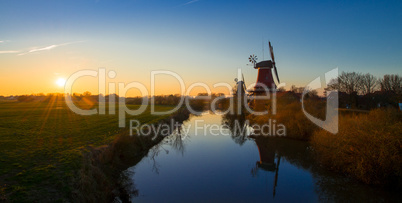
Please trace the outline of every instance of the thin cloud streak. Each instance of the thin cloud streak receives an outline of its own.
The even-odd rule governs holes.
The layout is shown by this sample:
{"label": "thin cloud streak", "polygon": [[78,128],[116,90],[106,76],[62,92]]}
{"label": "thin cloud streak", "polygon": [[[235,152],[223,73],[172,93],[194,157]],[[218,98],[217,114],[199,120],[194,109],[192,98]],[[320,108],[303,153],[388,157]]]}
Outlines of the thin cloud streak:
{"label": "thin cloud streak", "polygon": [[186,5],[194,3],[200,1],[198,0],[194,0],[190,1],[182,5]]}
{"label": "thin cloud streak", "polygon": [[8,50],[10,51],[0,51],[0,54],[7,54],[18,53],[21,51]]}
{"label": "thin cloud streak", "polygon": [[50,45],[52,46],[48,46],[43,48],[33,49],[27,52],[30,53],[40,51],[50,50],[51,49],[55,48],[59,46],[63,46],[61,45]]}
{"label": "thin cloud streak", "polygon": [[83,42],[84,41],[79,41],[77,42],[72,42],[60,44],[52,45],[45,47],[40,48],[36,48],[32,49],[27,52],[19,54],[17,55],[24,55],[36,52],[51,50],[58,47],[69,45],[71,44]]}
{"label": "thin cloud streak", "polygon": [[175,7],[179,7],[187,5],[198,2],[199,1],[201,0],[192,0],[188,2],[177,6]]}

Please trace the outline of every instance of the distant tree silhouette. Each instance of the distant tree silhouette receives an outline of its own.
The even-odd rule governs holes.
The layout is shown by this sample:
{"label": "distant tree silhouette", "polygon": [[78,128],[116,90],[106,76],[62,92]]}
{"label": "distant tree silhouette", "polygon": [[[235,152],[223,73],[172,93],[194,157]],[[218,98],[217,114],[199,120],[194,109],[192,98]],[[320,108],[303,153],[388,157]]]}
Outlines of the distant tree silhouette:
{"label": "distant tree silhouette", "polygon": [[297,87],[294,85],[292,85],[290,89],[290,91],[295,93],[302,94],[304,90],[304,87]]}
{"label": "distant tree silhouette", "polygon": [[356,93],[354,92],[358,93],[361,90],[362,86],[362,74],[360,73],[352,72],[350,73],[342,72],[340,76],[338,78],[341,90],[342,89],[344,89],[345,92],[349,94]]}
{"label": "distant tree silhouette", "polygon": [[283,87],[281,87],[276,90],[280,92],[285,92],[287,90]]}
{"label": "distant tree silhouette", "polygon": [[91,92],[87,91],[83,93],[84,98],[85,97],[88,97],[92,95]]}
{"label": "distant tree silhouette", "polygon": [[363,95],[367,94],[374,93],[378,85],[378,81],[377,78],[369,73],[366,74],[361,76],[361,90]]}
{"label": "distant tree silhouette", "polygon": [[30,102],[34,100],[34,96],[30,95],[20,95],[22,96],[18,96],[17,101],[22,102]]}
{"label": "distant tree silhouette", "polygon": [[353,108],[363,108],[367,109],[385,106],[397,106],[397,103],[402,100],[402,79],[399,75],[391,74],[384,75],[383,79],[378,79],[374,76],[368,73],[363,75],[364,74],[353,72],[343,72],[335,79],[331,80],[325,89],[326,91],[335,90],[340,91],[339,99],[340,103],[344,104],[349,105]]}
{"label": "distant tree silhouette", "polygon": [[398,75],[393,75],[395,74],[390,75],[386,74],[388,75],[384,75],[383,79],[380,80],[381,90],[382,91],[391,91],[397,94],[401,94],[402,92],[402,77],[401,77]]}
{"label": "distant tree silhouette", "polygon": [[336,79],[332,79],[327,86],[326,90],[337,90],[341,92],[344,92],[348,94],[354,94],[361,93],[363,85],[362,86],[363,76],[361,73],[351,72],[342,72]]}

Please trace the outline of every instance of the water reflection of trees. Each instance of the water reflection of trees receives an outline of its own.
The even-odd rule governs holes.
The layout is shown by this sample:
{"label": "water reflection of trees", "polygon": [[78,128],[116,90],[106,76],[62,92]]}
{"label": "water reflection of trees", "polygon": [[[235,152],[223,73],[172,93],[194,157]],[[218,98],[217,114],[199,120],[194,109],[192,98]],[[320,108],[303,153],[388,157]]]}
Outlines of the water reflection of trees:
{"label": "water reflection of trees", "polygon": [[[148,156],[152,166],[152,171],[159,174],[159,170],[160,166],[156,159],[160,153],[164,153],[168,154],[170,150],[166,148],[170,146],[175,151],[184,155],[186,143],[189,141],[189,136],[183,134],[182,125],[178,126],[172,126],[175,127],[170,129],[170,135],[166,137],[161,141],[150,149],[144,156]],[[125,170],[120,174],[119,183],[116,189],[118,190],[117,194],[118,202],[131,202],[132,197],[136,197],[139,195],[139,191],[136,187],[134,181],[131,177],[134,177],[134,171],[130,170]],[[135,161],[137,163],[141,160],[142,156],[140,159]],[[126,164],[129,165],[136,165],[134,164]]]}
{"label": "water reflection of trees", "polygon": [[123,171],[120,175],[120,182],[117,188],[118,190],[118,197],[120,201],[117,201],[117,198],[115,202],[131,202],[131,197],[136,197],[140,194],[139,193],[138,189],[137,189],[133,179],[129,177],[133,177],[134,176],[134,172],[129,170],[125,170],[127,171]]}
{"label": "water reflection of trees", "polygon": [[182,154],[183,157],[186,147],[186,143],[190,141],[190,137],[188,135],[184,135],[183,133],[182,126],[179,126],[179,127],[172,130],[171,135],[168,136],[164,138],[164,140],[160,142],[152,148],[150,150],[149,155],[148,153],[149,159],[152,163],[152,169],[155,173],[159,174],[159,165],[157,162],[156,157],[162,152],[163,152],[168,155],[169,151],[170,150],[165,147],[170,147],[178,153]]}
{"label": "water reflection of trees", "polygon": [[183,133],[182,126],[181,126],[175,130],[172,134],[173,135],[168,136],[166,140],[165,140],[168,145],[172,147],[175,151],[182,154],[183,157],[186,147],[186,143],[189,142],[190,138],[188,135],[183,135]]}

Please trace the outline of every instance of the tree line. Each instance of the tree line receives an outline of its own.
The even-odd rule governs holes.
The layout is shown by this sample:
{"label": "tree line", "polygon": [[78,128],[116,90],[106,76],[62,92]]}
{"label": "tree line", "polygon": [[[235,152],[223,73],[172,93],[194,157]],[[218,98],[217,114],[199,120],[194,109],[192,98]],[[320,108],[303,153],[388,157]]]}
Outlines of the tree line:
{"label": "tree line", "polygon": [[342,72],[338,77],[330,81],[325,90],[330,91],[337,90],[339,94],[339,106],[348,108],[371,109],[381,107],[398,107],[398,103],[402,103],[402,77],[396,74],[385,74],[382,78],[378,78],[369,73],[364,74],[355,72]]}
{"label": "tree line", "polygon": [[375,93],[377,91],[387,92],[391,92],[397,94],[402,94],[402,77],[396,74],[387,74],[382,77],[384,78],[378,78],[369,73],[364,74],[356,72],[343,72],[335,79],[331,80],[326,90],[337,90],[340,92],[344,92],[348,94],[354,94],[363,95]]}

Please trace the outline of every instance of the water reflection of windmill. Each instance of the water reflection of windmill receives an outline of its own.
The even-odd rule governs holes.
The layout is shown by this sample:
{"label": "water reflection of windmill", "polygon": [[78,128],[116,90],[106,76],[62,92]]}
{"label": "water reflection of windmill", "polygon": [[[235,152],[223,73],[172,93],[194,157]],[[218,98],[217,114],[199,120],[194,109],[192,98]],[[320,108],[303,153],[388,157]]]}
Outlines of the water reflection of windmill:
{"label": "water reflection of windmill", "polygon": [[244,144],[247,138],[248,133],[247,129],[248,127],[248,123],[246,119],[245,114],[238,114],[240,115],[227,113],[223,115],[222,120],[222,125],[230,131],[231,138],[232,138],[234,142],[240,145]]}
{"label": "water reflection of windmill", "polygon": [[260,160],[256,162],[256,167],[252,169],[252,174],[253,176],[257,175],[259,169],[260,170],[272,172],[275,172],[275,176],[273,186],[273,197],[275,197],[276,192],[276,188],[278,180],[279,167],[280,163],[281,157],[280,155],[276,153],[276,149],[274,145],[273,146],[269,140],[270,139],[255,137],[253,136],[255,142],[257,146],[258,147]]}

